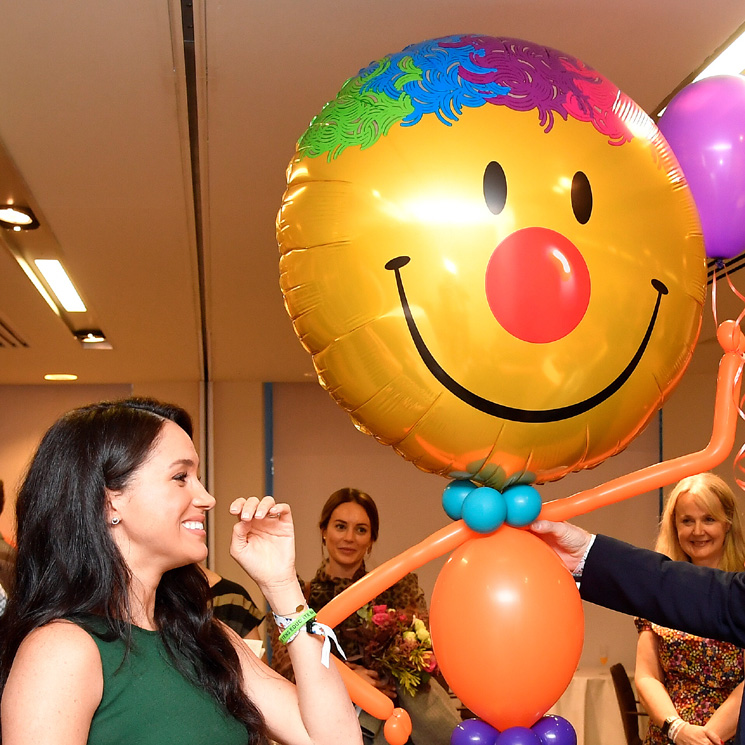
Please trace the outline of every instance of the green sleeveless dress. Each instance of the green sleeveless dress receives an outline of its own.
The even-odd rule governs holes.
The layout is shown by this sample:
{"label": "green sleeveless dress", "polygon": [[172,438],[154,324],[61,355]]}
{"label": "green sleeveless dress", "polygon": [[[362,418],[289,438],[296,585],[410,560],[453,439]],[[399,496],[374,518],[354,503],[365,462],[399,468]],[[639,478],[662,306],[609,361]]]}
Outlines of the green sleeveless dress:
{"label": "green sleeveless dress", "polygon": [[[91,633],[101,655],[104,683],[102,700],[93,717],[88,738],[88,745],[166,745],[172,743],[182,745],[246,745],[248,738],[245,726],[220,706],[210,694],[191,683],[173,665],[157,631],[151,631],[132,626],[132,646],[125,660],[125,644],[122,640],[106,641]],[[103,631],[100,621],[85,619],[86,631]]]}

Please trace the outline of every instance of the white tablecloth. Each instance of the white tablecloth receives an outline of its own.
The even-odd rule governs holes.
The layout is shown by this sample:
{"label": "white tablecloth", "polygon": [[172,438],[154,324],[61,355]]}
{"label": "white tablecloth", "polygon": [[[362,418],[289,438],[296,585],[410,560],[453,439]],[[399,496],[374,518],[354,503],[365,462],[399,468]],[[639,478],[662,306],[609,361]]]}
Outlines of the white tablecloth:
{"label": "white tablecloth", "polygon": [[566,691],[555,705],[548,713],[560,716],[568,720],[577,731],[578,745],[626,745],[620,711],[609,669],[578,669],[573,677]]}

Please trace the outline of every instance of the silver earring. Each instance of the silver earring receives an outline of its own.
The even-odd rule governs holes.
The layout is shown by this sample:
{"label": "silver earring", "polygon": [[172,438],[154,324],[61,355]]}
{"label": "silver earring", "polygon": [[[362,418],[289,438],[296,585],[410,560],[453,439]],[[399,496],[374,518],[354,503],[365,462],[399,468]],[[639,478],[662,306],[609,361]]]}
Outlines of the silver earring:
{"label": "silver earring", "polygon": [[121,522],[121,518],[119,517],[115,517],[111,519],[111,524],[113,525],[117,525]]}

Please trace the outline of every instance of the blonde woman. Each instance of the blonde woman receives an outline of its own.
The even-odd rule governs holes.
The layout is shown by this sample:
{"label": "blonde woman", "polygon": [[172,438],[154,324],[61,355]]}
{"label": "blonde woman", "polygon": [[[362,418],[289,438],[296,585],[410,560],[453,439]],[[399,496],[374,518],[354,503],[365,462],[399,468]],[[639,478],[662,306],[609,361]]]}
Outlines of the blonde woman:
{"label": "blonde woman", "polygon": [[[651,719],[645,745],[662,745],[671,741],[679,745],[718,745],[734,736],[743,692],[743,651],[733,644],[704,638],[668,628],[637,618],[635,622],[639,632],[635,678],[636,688]],[[745,563],[745,539],[735,497],[729,486],[719,477],[708,472],[685,478],[679,482],[668,497],[655,549],[675,560],[728,571],[741,571]]]}

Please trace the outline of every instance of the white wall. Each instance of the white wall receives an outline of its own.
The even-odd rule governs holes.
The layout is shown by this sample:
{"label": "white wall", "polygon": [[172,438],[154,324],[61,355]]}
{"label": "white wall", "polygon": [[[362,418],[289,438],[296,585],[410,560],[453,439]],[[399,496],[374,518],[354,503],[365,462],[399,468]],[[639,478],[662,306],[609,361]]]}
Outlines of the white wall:
{"label": "white wall", "polygon": [[213,482],[211,486],[217,503],[210,518],[214,525],[214,540],[209,548],[213,567],[219,574],[242,584],[249,592],[256,603],[263,608],[263,599],[256,586],[228,554],[234,519],[228,511],[230,503],[236,498],[264,494],[263,397],[261,383],[241,381],[226,381],[212,384],[212,398]]}
{"label": "white wall", "polygon": [[94,401],[130,395],[132,388],[128,385],[99,385],[52,384],[33,386],[0,386],[0,480],[4,481],[6,505],[0,521],[0,528],[4,534],[15,534],[14,507],[18,488],[32,455],[45,431],[66,411]]}

